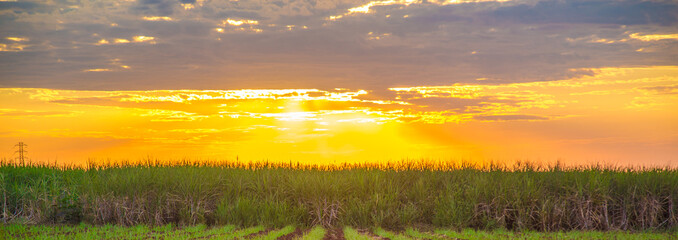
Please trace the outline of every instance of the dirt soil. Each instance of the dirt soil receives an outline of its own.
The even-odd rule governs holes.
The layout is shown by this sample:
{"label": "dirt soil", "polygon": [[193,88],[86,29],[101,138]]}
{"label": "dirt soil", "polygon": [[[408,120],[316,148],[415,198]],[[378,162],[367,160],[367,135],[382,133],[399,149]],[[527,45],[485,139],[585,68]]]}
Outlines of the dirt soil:
{"label": "dirt soil", "polygon": [[263,236],[267,234],[274,229],[265,229],[265,230],[255,233],[250,234],[244,237],[243,239],[251,239],[259,236]]}
{"label": "dirt soil", "polygon": [[298,228],[293,232],[289,234],[285,235],[284,235],[278,238],[277,240],[292,240],[299,237],[303,236],[305,233],[309,231],[310,230],[302,230]]}
{"label": "dirt soil", "polygon": [[344,231],[340,228],[333,228],[331,229],[327,229],[327,231],[324,237],[323,236],[323,240],[344,240],[345,238],[343,232]]}

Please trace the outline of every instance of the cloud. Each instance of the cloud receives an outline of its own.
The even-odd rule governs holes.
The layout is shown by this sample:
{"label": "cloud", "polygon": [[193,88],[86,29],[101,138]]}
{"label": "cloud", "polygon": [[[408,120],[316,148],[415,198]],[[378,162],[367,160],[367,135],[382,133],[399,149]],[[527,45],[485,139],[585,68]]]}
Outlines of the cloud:
{"label": "cloud", "polygon": [[[503,115],[533,115],[532,111],[549,111],[576,103],[577,96],[597,96],[614,92],[619,97],[628,99],[639,98],[633,104],[662,102],[662,98],[642,95],[639,89],[645,92],[670,93],[675,84],[675,79],[665,77],[673,74],[675,67],[656,67],[652,68],[627,68],[581,69],[592,76],[555,81],[503,84],[491,83],[486,80],[481,84],[457,84],[449,86],[428,86],[393,88],[383,93],[360,90],[335,89],[330,91],[316,89],[232,90],[184,90],[140,91],[86,91],[81,93],[64,91],[30,91],[35,98],[59,104],[120,107],[135,109],[156,109],[166,111],[165,116],[170,116],[173,110],[189,114],[179,119],[197,120],[215,116],[252,118],[257,117],[292,120],[298,117],[279,115],[291,109],[285,104],[297,101],[296,108],[315,114],[322,112],[329,114],[343,111],[360,112],[385,120],[390,119],[407,122],[418,121],[430,123],[461,122],[479,120],[474,116]],[[113,59],[110,64],[119,63],[120,59]],[[166,120],[179,121],[168,117]]]}
{"label": "cloud", "polygon": [[654,34],[642,35],[638,33],[634,33],[629,35],[629,37],[643,41],[647,42],[649,41],[670,40],[678,40],[678,34]]}
{"label": "cloud", "polygon": [[135,11],[153,15],[162,16],[169,16],[174,12],[174,8],[178,6],[177,1],[171,0],[138,0],[136,6],[132,8]]}
{"label": "cloud", "polygon": [[82,70],[85,72],[105,72],[112,71],[111,69],[103,68],[98,68],[94,69],[90,69]]}
{"label": "cloud", "polygon": [[29,39],[28,38],[20,37],[6,37],[6,39],[11,41],[18,42],[29,41]]}
{"label": "cloud", "polygon": [[234,20],[229,18],[221,23],[234,26],[239,26],[244,24],[249,25],[257,25],[259,24],[258,21],[254,20],[249,20],[245,19],[239,20]]}
{"label": "cloud", "polygon": [[143,19],[147,21],[172,21],[174,20],[170,17],[164,16],[144,16]]}
{"label": "cloud", "polygon": [[482,116],[474,116],[474,120],[475,119],[483,121],[506,121],[525,120],[548,120],[549,118],[547,117],[531,115],[484,115]]}
{"label": "cloud", "polygon": [[300,89],[191,90],[113,91],[54,91],[30,93],[37,99],[63,105],[113,107],[138,110],[142,116],[152,118],[156,121],[195,121],[219,118],[272,119],[283,121],[316,121],[354,114],[357,121],[390,122],[419,122],[437,124],[452,122],[515,120],[548,120],[576,115],[576,112],[562,112],[562,109],[587,109],[593,107],[611,107],[595,103],[595,97],[601,96],[617,99],[613,107],[641,106],[659,106],[659,102],[666,101],[665,96],[675,93],[676,79],[668,77],[676,71],[676,67],[654,67],[650,68],[619,68],[589,69],[591,76],[553,81],[499,84],[495,83],[469,84],[456,84],[448,86],[424,86],[389,88],[390,94],[360,90],[336,89],[332,90]]}
{"label": "cloud", "polygon": [[[394,8],[391,6],[401,6],[400,9],[404,6],[406,7],[412,5],[424,5],[443,6],[470,3],[498,2],[506,2],[511,0],[441,0],[424,1],[418,0],[378,0],[376,1],[371,1],[362,5],[354,7],[348,9],[346,14],[341,15],[337,15],[328,17],[329,20],[337,20],[347,16],[358,14],[364,14],[373,13],[375,8],[383,7]],[[404,18],[406,18],[410,15],[405,15]]]}
{"label": "cloud", "polygon": [[678,3],[670,1],[606,1],[600,0],[588,1],[573,0],[569,1],[540,1],[533,5],[525,4],[497,9],[487,14],[499,21],[513,21],[525,23],[534,23],[538,24],[551,23],[585,23],[630,25],[649,24],[655,24],[668,26],[678,23]]}
{"label": "cloud", "polygon": [[641,89],[652,93],[659,94],[678,94],[678,84],[674,85],[666,85],[660,86],[646,87],[642,87]]}
{"label": "cloud", "polygon": [[[95,1],[90,4],[51,2],[12,6],[12,10],[0,10],[0,25],[7,36],[29,39],[21,42],[0,38],[0,72],[4,78],[0,82],[1,87],[36,87],[93,90],[301,88],[330,89],[339,87],[385,92],[387,88],[402,86],[437,86],[458,83],[474,83],[481,79],[488,83],[509,83],[558,80],[589,74],[575,69],[627,66],[675,65],[676,45],[661,41],[636,41],[630,35],[646,38],[675,33],[675,24],[654,19],[670,19],[671,2],[638,3],[634,1],[596,2],[562,1],[555,2],[513,1],[504,2],[400,1],[356,1],[352,0],[311,2],[305,1],[175,1],[146,0],[142,1]],[[347,14],[350,9],[367,5],[368,13],[355,12],[338,21],[328,21],[326,17]],[[88,69],[111,69],[105,72],[97,72],[95,81]],[[626,11],[629,15],[614,14],[605,7]],[[636,19],[635,15],[648,13],[645,23]],[[618,19],[620,23],[610,25],[600,24]],[[638,24],[623,25],[630,18]],[[180,4],[191,4],[194,8],[186,9]],[[120,64],[113,64],[110,59],[120,59]],[[561,6],[565,7],[562,13],[555,10]]]}
{"label": "cloud", "polygon": [[176,122],[197,121],[208,117],[209,116],[199,115],[194,113],[190,113],[181,111],[168,110],[152,109],[138,115],[142,117],[150,117],[152,122]]}
{"label": "cloud", "polygon": [[5,117],[40,117],[61,116],[65,116],[74,114],[74,112],[62,111],[42,111],[28,110],[6,109],[0,109],[0,116]]}
{"label": "cloud", "polygon": [[4,1],[0,1],[0,11],[5,10],[14,10],[32,12],[46,12],[50,10],[52,9],[46,4],[43,4],[34,2],[24,1],[20,2]]}
{"label": "cloud", "polygon": [[1,44],[0,42],[0,52],[17,52],[24,51],[25,48],[29,47],[29,45],[15,43],[11,44]]}
{"label": "cloud", "polygon": [[417,106],[421,106],[423,111],[449,111],[457,113],[463,113],[468,111],[495,103],[514,105],[519,102],[517,100],[501,99],[494,99],[490,97],[467,98],[443,97],[427,97],[423,98],[410,100],[407,101]]}

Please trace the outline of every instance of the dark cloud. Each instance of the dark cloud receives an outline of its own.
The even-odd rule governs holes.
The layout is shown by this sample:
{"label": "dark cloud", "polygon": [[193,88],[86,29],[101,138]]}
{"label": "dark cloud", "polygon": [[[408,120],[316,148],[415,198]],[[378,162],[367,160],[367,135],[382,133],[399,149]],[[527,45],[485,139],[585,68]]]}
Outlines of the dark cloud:
{"label": "dark cloud", "polygon": [[5,9],[15,9],[28,10],[36,8],[38,5],[37,3],[29,2],[0,2],[0,9],[4,10]]}
{"label": "dark cloud", "polygon": [[230,18],[240,18],[256,20],[260,20],[265,19],[259,13],[251,11],[245,10],[218,10],[218,12],[212,16],[218,19],[219,18],[223,19]]}
{"label": "dark cloud", "polygon": [[34,11],[40,12],[44,12],[50,9],[47,4],[43,4],[32,2],[6,2],[2,1],[4,2],[0,2],[0,10],[10,10],[25,11],[31,13]]}
{"label": "dark cloud", "polygon": [[139,0],[137,5],[132,8],[135,12],[139,12],[155,16],[168,16],[173,14],[174,8],[178,5],[178,1],[174,0]]}
{"label": "dark cloud", "polygon": [[498,21],[515,21],[525,23],[585,23],[608,24],[634,25],[641,24],[649,24],[672,25],[678,23],[678,3],[674,1],[605,1],[599,0],[587,1],[576,0],[572,1],[540,1],[534,5],[524,4],[513,6],[499,8],[487,14]]}
{"label": "dark cloud", "polygon": [[[503,3],[475,3],[440,6],[433,4],[419,4],[376,7],[368,14],[352,14],[336,21],[327,21],[328,16],[346,13],[347,9],[364,3],[337,3],[297,1],[267,2],[208,2],[187,11],[178,5],[187,1],[169,0],[142,0],[137,2],[96,2],[76,8],[70,12],[52,11],[47,14],[26,14],[39,8],[69,8],[73,3],[50,6],[30,4],[0,13],[0,27],[5,36],[29,38],[31,40],[17,43],[3,38],[0,43],[25,45],[20,52],[0,52],[0,87],[43,87],[67,89],[156,89],[309,88],[332,89],[336,87],[368,89],[380,94],[390,94],[386,89],[390,87],[476,83],[476,79],[484,78],[486,84],[559,80],[591,73],[572,69],[622,66],[675,65],[676,45],[669,41],[653,42],[623,41],[629,34],[639,32],[644,34],[677,32],[673,2],[601,1],[584,2],[578,1],[541,2],[530,5],[511,2]],[[256,25],[231,26],[221,23],[228,18],[258,20]],[[144,21],[143,16],[171,16],[172,21]],[[153,42],[132,42],[135,36],[155,37]],[[87,72],[86,69],[111,69],[106,72]],[[114,39],[126,39],[131,43],[115,44]],[[216,28],[224,28],[224,33],[217,33]],[[102,39],[110,43],[96,45]],[[640,48],[648,50],[641,53],[635,51]],[[258,34],[251,29],[262,29]],[[631,25],[598,24],[613,23]],[[604,40],[612,43],[595,42]]]}

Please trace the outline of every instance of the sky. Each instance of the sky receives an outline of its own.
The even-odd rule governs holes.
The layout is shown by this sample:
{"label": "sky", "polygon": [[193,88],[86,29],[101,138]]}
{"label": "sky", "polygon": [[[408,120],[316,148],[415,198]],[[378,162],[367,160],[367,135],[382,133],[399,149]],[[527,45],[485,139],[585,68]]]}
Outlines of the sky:
{"label": "sky", "polygon": [[240,0],[170,0],[12,1],[0,0],[0,158],[15,159],[15,144],[22,141],[28,144],[28,157],[34,162],[82,164],[90,160],[137,160],[141,158],[299,162],[312,164],[397,161],[403,159],[562,162],[569,164],[658,165],[678,165],[678,1],[593,0],[377,0],[306,0],[254,1]]}

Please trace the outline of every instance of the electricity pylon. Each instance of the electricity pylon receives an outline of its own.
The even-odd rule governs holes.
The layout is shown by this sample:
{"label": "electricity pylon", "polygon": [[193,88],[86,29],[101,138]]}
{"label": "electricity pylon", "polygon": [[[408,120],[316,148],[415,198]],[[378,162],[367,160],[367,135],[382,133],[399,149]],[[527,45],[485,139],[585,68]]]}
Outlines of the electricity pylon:
{"label": "electricity pylon", "polygon": [[18,149],[18,150],[14,152],[19,154],[18,159],[21,163],[22,167],[25,163],[25,161],[27,150],[26,151],[27,146],[28,145],[23,142],[20,142],[14,146],[19,148]]}

